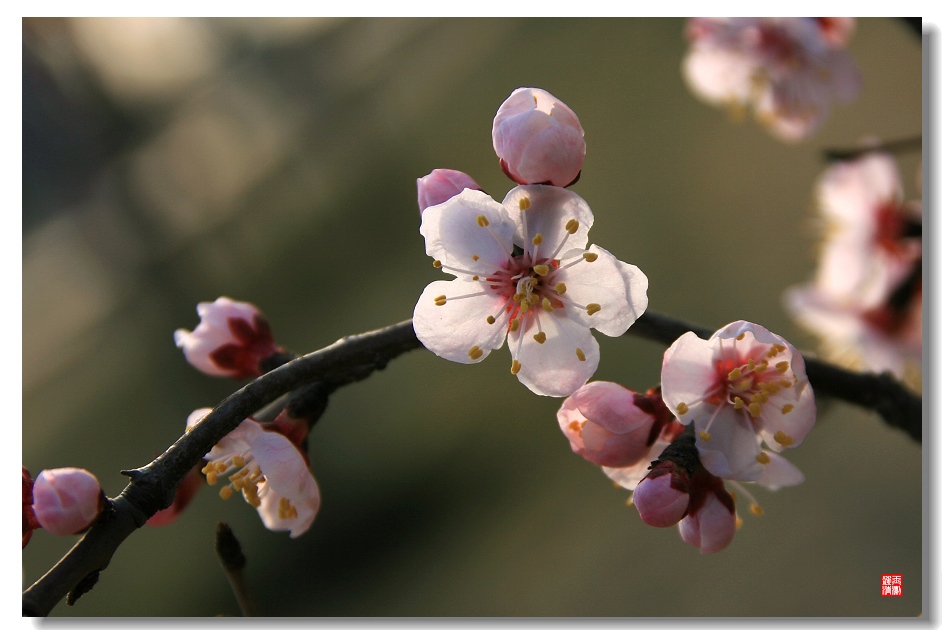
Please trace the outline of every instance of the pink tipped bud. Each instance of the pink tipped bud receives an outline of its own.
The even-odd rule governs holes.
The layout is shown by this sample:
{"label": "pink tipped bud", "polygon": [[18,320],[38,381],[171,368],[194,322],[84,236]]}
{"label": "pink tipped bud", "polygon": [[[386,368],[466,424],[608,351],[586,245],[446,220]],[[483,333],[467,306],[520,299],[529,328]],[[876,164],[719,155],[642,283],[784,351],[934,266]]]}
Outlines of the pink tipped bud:
{"label": "pink tipped bud", "polygon": [[561,429],[569,440],[573,451],[587,460],[600,466],[625,467],[635,464],[647,457],[659,432],[655,426],[657,418],[651,405],[646,404],[647,398],[615,383],[597,381],[586,384],[565,400],[557,414],[557,418]]}
{"label": "pink tipped bud", "polygon": [[687,513],[689,502],[689,480],[686,472],[672,461],[663,461],[656,466],[638,485],[633,494],[633,502],[643,522],[653,527],[669,527],[678,523]]}
{"label": "pink tipped bud", "polygon": [[258,308],[249,303],[235,301],[221,296],[214,302],[198,303],[197,310],[201,320],[194,331],[179,329],[173,335],[177,346],[182,348],[188,362],[199,370],[211,376],[224,376],[236,379],[253,378],[261,375],[260,362],[283,351],[274,341],[267,321]]}
{"label": "pink tipped bud", "polygon": [[418,202],[420,214],[428,207],[443,203],[460,193],[465,189],[481,190],[480,186],[468,175],[460,171],[448,169],[436,169],[427,175],[417,179]]}
{"label": "pink tipped bud", "polygon": [[97,518],[102,509],[104,497],[96,477],[87,471],[79,468],[62,468],[41,471],[34,482],[32,508],[39,525],[51,533],[57,535],[69,535],[82,532]]}
{"label": "pink tipped bud", "polygon": [[578,179],[584,160],[586,147],[583,130],[575,113],[567,106],[548,92],[535,88],[518,88],[499,108],[494,120],[492,135],[494,149],[500,159],[501,167],[507,176],[519,184],[549,184],[563,187],[571,185]]}
{"label": "pink tipped bud", "polygon": [[680,522],[679,529],[682,539],[689,544],[699,547],[703,555],[723,550],[732,542],[736,529],[736,518],[735,511],[718,498],[716,494],[711,492],[706,495],[703,505],[694,513],[690,514]]}

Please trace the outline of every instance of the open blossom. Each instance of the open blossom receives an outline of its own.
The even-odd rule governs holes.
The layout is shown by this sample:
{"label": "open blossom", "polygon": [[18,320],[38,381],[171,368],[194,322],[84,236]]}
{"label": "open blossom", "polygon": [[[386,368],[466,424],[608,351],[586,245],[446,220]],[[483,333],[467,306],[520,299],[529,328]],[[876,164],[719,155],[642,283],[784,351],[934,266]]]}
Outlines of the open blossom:
{"label": "open blossom", "polygon": [[500,160],[501,167],[505,174],[519,184],[547,184],[564,187],[573,184],[579,177],[584,160],[586,148],[583,130],[576,115],[568,106],[548,92],[541,88],[517,88],[500,106],[493,122],[492,136],[494,149]]}
{"label": "open blossom", "polygon": [[[208,462],[202,470],[209,484],[214,485],[220,477],[228,476],[228,483],[221,488],[220,494],[225,500],[240,491],[245,501],[257,509],[265,527],[273,531],[289,531],[291,539],[300,536],[309,528],[315,517],[320,505],[319,489],[310,471],[306,458],[292,441],[277,431],[278,427],[275,423],[262,424],[249,417],[215,445],[205,457]],[[191,414],[187,422],[188,427],[195,426],[211,409],[198,409]]]}
{"label": "open blossom", "polygon": [[804,360],[795,348],[781,337],[758,325],[738,320],[722,328],[705,341],[691,332],[681,335],[665,353],[662,368],[662,393],[665,402],[685,425],[693,422],[698,433],[697,445],[703,465],[713,474],[728,479],[751,481],[759,479],[770,459],[759,446],[762,441],[774,452],[799,445],[814,425],[816,410],[813,392],[805,373]]}
{"label": "open blossom", "polygon": [[517,186],[499,204],[481,191],[468,190],[423,212],[421,230],[434,265],[457,278],[428,284],[416,305],[413,322],[418,339],[437,356],[461,363],[477,363],[508,340],[512,357],[511,371],[529,388],[540,395],[567,396],[586,383],[598,367],[599,351],[590,327],[610,336],[622,335],[647,307],[647,278],[637,267],[617,260],[611,253],[594,245],[586,249],[593,215],[583,199],[571,191],[551,186]]}
{"label": "open blossom", "polygon": [[803,139],[816,131],[827,117],[833,100],[852,100],[860,91],[860,79],[856,66],[845,48],[854,28],[854,21],[849,18],[692,18],[688,24],[687,34],[691,47],[683,65],[684,76],[692,91],[708,102],[729,107],[734,111],[752,109],[758,120],[780,139],[791,141]]}
{"label": "open blossom", "polygon": [[93,474],[83,469],[68,467],[41,471],[34,481],[32,489],[32,510],[36,520],[40,526],[55,535],[70,535],[80,533],[86,529],[96,520],[104,505],[105,498],[97,479]]}
{"label": "open blossom", "polygon": [[480,186],[468,175],[460,171],[448,169],[436,169],[427,175],[417,179],[418,206],[421,214],[427,207],[440,204],[461,192],[466,188],[474,190],[481,190]]}
{"label": "open blossom", "polygon": [[921,228],[921,203],[903,203],[903,188],[895,162],[887,153],[870,153],[857,160],[840,163],[830,167],[819,180],[817,191],[820,210],[825,223],[824,240],[814,283],[838,305],[868,309],[883,303],[910,273],[922,255]]}
{"label": "open blossom", "polygon": [[173,334],[176,345],[182,349],[189,363],[201,371],[212,376],[223,376],[239,379],[261,376],[260,362],[283,351],[273,340],[269,324],[258,308],[249,303],[236,301],[221,296],[215,301],[198,303],[197,309],[201,322],[192,332],[180,328]]}
{"label": "open blossom", "polygon": [[659,389],[653,389],[642,395],[615,383],[600,381],[585,384],[566,399],[556,415],[561,429],[570,442],[573,451],[592,463],[602,466],[617,467],[633,466],[643,460],[646,465],[653,459],[650,455],[651,449],[658,438],[665,432],[672,435],[683,430],[663,403]]}

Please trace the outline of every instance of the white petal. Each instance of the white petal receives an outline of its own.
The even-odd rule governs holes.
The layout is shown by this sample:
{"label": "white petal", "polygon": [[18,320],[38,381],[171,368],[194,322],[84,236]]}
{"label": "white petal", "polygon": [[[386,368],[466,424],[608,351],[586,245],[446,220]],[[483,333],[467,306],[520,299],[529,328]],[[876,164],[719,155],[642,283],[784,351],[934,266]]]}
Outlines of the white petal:
{"label": "white petal", "polygon": [[[583,309],[570,306],[565,308],[570,317],[609,336],[620,336],[637,320],[647,307],[647,277],[636,267],[618,260],[608,251],[594,245],[588,250],[599,257],[591,263],[585,260],[553,276],[553,283],[564,282],[567,290],[562,297],[564,302],[571,301],[584,306],[594,303],[602,308],[590,315]],[[572,255],[567,251],[567,258],[560,261],[562,267],[584,252],[571,250]]]}
{"label": "white petal", "polygon": [[[799,446],[813,427],[816,420],[816,403],[811,385],[805,380],[792,387],[782,390],[763,406],[761,415],[757,418],[757,431],[769,448],[780,453],[784,447],[773,438],[780,430],[792,439],[792,444],[788,448]],[[786,414],[781,414],[781,408],[787,404],[793,404],[792,410]]]}
{"label": "white petal", "polygon": [[709,428],[710,439],[705,443],[698,433],[706,428],[708,417],[698,418],[694,424],[698,432],[696,445],[700,455],[701,462],[708,471],[714,475],[726,479],[742,481],[753,481],[759,478],[762,472],[762,465],[755,459],[761,452],[758,439],[750,421],[746,419],[741,411],[734,410],[732,406],[723,404]]}
{"label": "white petal", "polygon": [[[512,238],[514,226],[503,207],[481,191],[467,189],[441,204],[427,208],[423,214],[420,232],[426,239],[426,251],[428,255],[442,262],[443,266],[467,270],[478,275],[485,276],[500,268],[508,259],[508,255],[512,250]],[[479,222],[479,216],[485,217],[488,225],[483,227]]]}
{"label": "white petal", "polygon": [[770,490],[774,491],[784,487],[788,487],[798,485],[806,479],[799,469],[782,457],[773,452],[765,451],[770,460],[769,463],[764,465],[762,474],[757,481],[758,484]]}
{"label": "white petal", "polygon": [[754,83],[753,78],[757,70],[757,63],[741,52],[726,50],[710,46],[696,46],[683,61],[683,75],[690,89],[701,98],[711,103],[722,105],[737,103],[744,105],[749,102]]}
{"label": "white petal", "polygon": [[282,434],[271,431],[262,430],[250,440],[250,444],[253,456],[268,484],[281,495],[293,501],[301,499],[307,486],[305,481],[311,474],[306,461],[295,445]]}
{"label": "white petal", "polygon": [[[505,197],[503,204],[515,225],[514,242],[529,251],[533,246],[531,241],[537,233],[542,234],[543,242],[539,245],[538,256],[549,256],[565,241],[564,249],[568,250],[572,248],[585,249],[588,242],[588,232],[594,221],[594,217],[587,203],[576,193],[556,186],[536,185],[514,187]],[[572,234],[567,233],[566,226],[571,219],[578,221],[578,229]],[[521,212],[520,203],[526,197],[529,201],[529,208]],[[526,235],[524,235],[524,221],[526,225]]]}
{"label": "white petal", "polygon": [[266,487],[267,483],[262,483],[259,492],[261,503],[258,509],[259,515],[267,529],[274,531],[289,531],[291,539],[301,535],[309,528],[315,517],[320,505],[320,496],[319,489],[312,475],[305,480],[301,499],[290,501],[297,513],[297,517],[279,518],[279,509],[282,496],[270,486]]}
{"label": "white petal", "polygon": [[[699,401],[718,381],[714,366],[715,351],[713,342],[701,339],[694,332],[687,332],[676,340],[664,353],[661,376],[663,399],[671,411],[677,414],[677,407],[682,403],[686,404],[691,411],[677,417],[682,424],[689,424],[694,418],[703,412],[699,408],[705,404]],[[706,413],[712,413],[714,407],[710,406]]]}
{"label": "white petal", "polygon": [[[560,312],[536,311],[526,326],[509,335],[509,344],[513,358],[521,363],[521,368],[517,378],[532,391],[540,395],[561,397],[570,395],[587,382],[596,371],[599,360],[599,348],[589,329],[570,319]],[[540,344],[533,337],[540,329],[546,336],[545,342]],[[584,360],[580,359],[577,350],[581,351]]]}
{"label": "white petal", "polygon": [[[458,280],[439,281],[429,284],[421,295],[414,311],[413,324],[417,336],[426,348],[442,358],[462,363],[474,363],[482,360],[489,352],[502,346],[506,335],[507,313],[501,308],[505,300],[480,284]],[[468,352],[476,345],[484,354],[473,360]],[[488,294],[462,299],[453,299],[465,295],[476,293],[486,289]],[[435,298],[442,295],[448,296],[443,306],[436,306]],[[487,316],[495,316],[495,324],[487,324]]]}

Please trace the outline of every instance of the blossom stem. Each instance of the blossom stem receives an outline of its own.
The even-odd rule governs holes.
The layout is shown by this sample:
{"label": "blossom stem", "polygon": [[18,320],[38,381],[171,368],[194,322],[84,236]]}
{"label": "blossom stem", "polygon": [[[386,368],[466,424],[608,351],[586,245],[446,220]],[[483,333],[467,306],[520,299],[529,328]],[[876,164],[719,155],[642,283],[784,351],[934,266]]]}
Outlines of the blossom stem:
{"label": "blossom stem", "polygon": [[229,526],[222,521],[217,524],[215,549],[221,565],[232,588],[243,616],[248,617],[258,616],[246,582],[243,571],[246,564],[246,559],[239,542]]}
{"label": "blossom stem", "polygon": [[845,161],[854,160],[863,156],[869,153],[878,152],[886,152],[895,154],[911,152],[918,152],[922,150],[922,135],[912,137],[892,140],[875,144],[848,149],[824,149],[824,159],[829,162]]}
{"label": "blossom stem", "polygon": [[[340,387],[366,378],[401,354],[422,347],[415,334],[412,324],[409,320],[385,328],[342,339],[328,347],[290,361],[257,378],[219,403],[202,422],[182,436],[162,454],[142,468],[122,472],[132,480],[112,502],[113,507],[105,517],[99,519],[58,563],[23,593],[23,616],[46,616],[69,592],[78,591],[88,577],[106,568],[117,548],[151,516],[172,503],[176,488],[192,467],[219,441],[247,417],[285,394],[304,386],[321,384],[324,404],[313,412],[322,413],[330,393]],[[921,441],[922,399],[907,390],[889,374],[855,373],[806,356],[806,372],[817,396],[828,395],[878,411],[887,423],[905,431],[915,440]],[[630,334],[668,345],[688,331],[708,339],[713,330],[648,310],[627,330]]]}

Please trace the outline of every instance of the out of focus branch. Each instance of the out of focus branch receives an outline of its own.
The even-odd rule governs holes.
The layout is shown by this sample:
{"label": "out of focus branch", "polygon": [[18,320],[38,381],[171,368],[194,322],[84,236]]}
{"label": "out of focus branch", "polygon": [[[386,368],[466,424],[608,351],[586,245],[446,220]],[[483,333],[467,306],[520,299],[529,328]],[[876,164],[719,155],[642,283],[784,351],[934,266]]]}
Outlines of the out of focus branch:
{"label": "out of focus branch", "polygon": [[[256,379],[221,402],[200,422],[151,463],[141,468],[123,472],[132,480],[113,502],[113,509],[100,519],[56,565],[23,593],[23,616],[45,616],[70,592],[80,595],[89,578],[105,568],[120,544],[152,515],[171,504],[177,487],[186,474],[223,437],[233,430],[247,417],[280,397],[301,387],[322,384],[324,403],[306,411],[313,422],[326,406],[326,396],[338,387],[367,378],[373,371],[383,369],[389,361],[420,346],[410,320],[378,330],[345,338],[325,348],[290,361]],[[921,398],[912,394],[889,375],[854,373],[812,358],[806,358],[807,374],[817,396],[830,396],[876,410],[886,422],[905,431],[916,440],[921,440]],[[648,310],[627,333],[668,345],[688,330],[706,339],[714,331]]]}
{"label": "out of focus branch", "polygon": [[856,147],[844,149],[824,149],[824,160],[831,162],[855,160],[869,153],[882,152],[895,154],[911,152],[918,152],[922,150],[922,135],[912,137],[878,142],[864,143]]}

